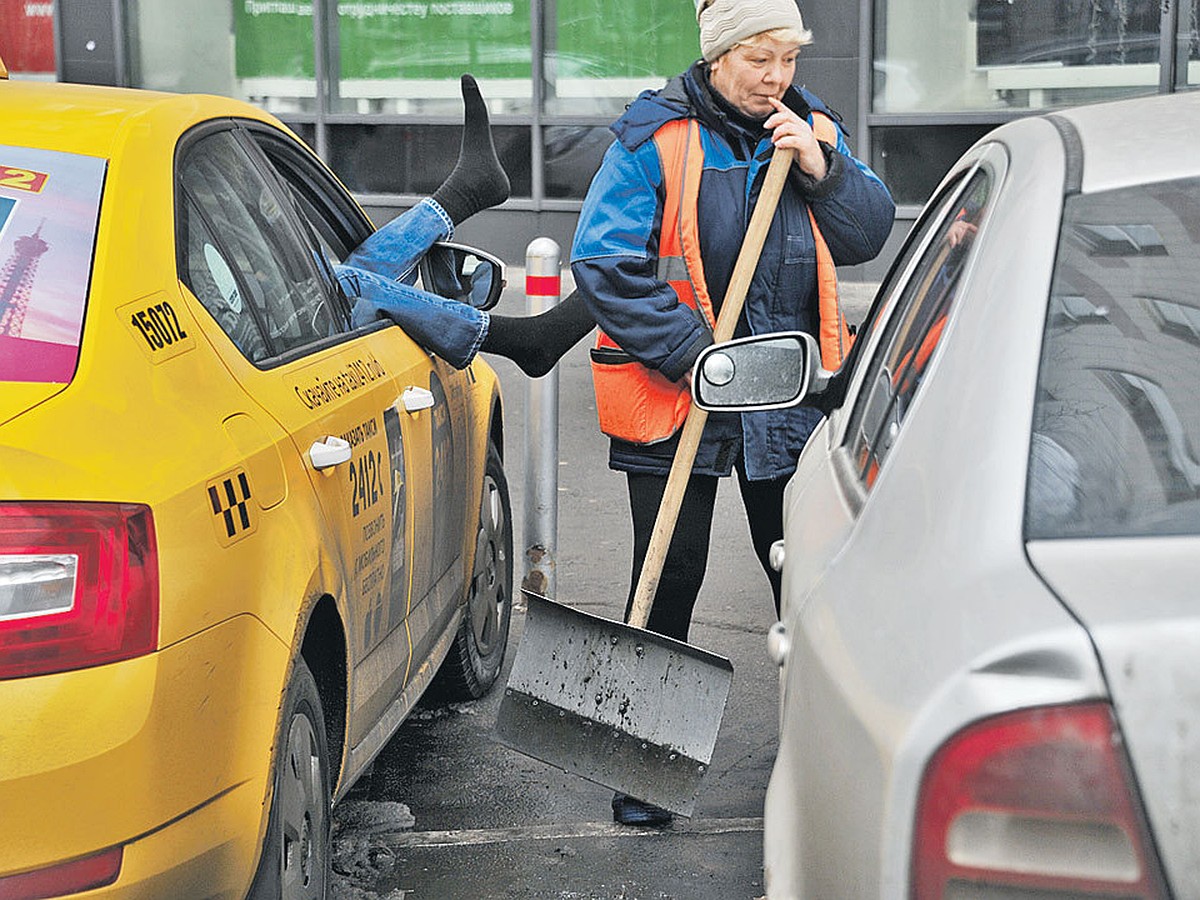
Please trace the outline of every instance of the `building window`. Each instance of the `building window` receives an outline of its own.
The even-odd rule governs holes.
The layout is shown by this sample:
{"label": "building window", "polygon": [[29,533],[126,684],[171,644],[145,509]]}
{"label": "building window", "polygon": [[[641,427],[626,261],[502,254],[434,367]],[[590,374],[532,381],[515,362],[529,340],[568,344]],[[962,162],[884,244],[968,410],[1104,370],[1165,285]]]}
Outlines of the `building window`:
{"label": "building window", "polygon": [[[334,124],[329,129],[328,163],[350,190],[357,193],[426,195],[436,190],[454,165],[461,141],[461,126],[435,125],[375,124],[367,120],[362,122]],[[523,198],[531,197],[530,132],[528,126],[493,125],[492,132],[497,152],[510,180],[512,197]],[[461,114],[461,99],[458,105]]]}
{"label": "building window", "polygon": [[547,198],[570,199],[582,199],[606,151],[615,137],[606,126],[593,126],[549,125],[543,129],[543,153],[545,177],[544,191]]}
{"label": "building window", "polygon": [[[1157,92],[1160,84],[1160,51],[1164,14],[1159,0],[935,0],[937,9],[929,9],[929,0],[876,0],[873,108],[876,113],[1033,109]],[[1184,0],[1180,30],[1194,38],[1197,0]],[[1188,56],[1189,83],[1200,77],[1193,45]]]}
{"label": "building window", "polygon": [[698,56],[698,31],[692,3],[678,0],[552,0],[545,4],[546,61],[544,75],[545,112],[566,116],[597,115],[616,116],[643,89],[661,87],[668,78],[686,69]]}
{"label": "building window", "polygon": [[455,114],[460,108],[459,75],[470,71],[478,80],[494,114],[528,113],[532,105],[532,78],[530,0],[337,0],[336,24],[329,47],[333,73],[331,108],[340,112],[414,114]]}
{"label": "building window", "polygon": [[462,107],[459,78],[466,71],[476,76],[488,105],[498,151],[512,183],[512,196],[516,201],[581,200],[612,137],[605,126],[643,89],[658,87],[698,57],[698,32],[692,4],[675,0],[322,0],[233,0],[229,3],[188,5],[188,15],[180,15],[184,0],[132,4],[129,40],[138,86],[171,91],[203,91],[242,98],[279,116],[320,150],[351,189],[362,194],[419,196],[433,191],[452,167],[460,140]]}
{"label": "building window", "polygon": [[890,189],[898,204],[921,205],[930,197],[944,175],[965,150],[991,130],[993,124],[941,124],[936,126],[915,125],[881,126],[872,129],[872,153],[871,166]]}
{"label": "building window", "polygon": [[1200,0],[1185,0],[1173,7],[1155,0],[873,0],[872,67],[867,123],[870,128],[871,162],[902,206],[922,205],[951,163],[992,127],[1019,115],[1065,106],[1200,85]]}
{"label": "building window", "polygon": [[[576,208],[612,136],[605,127],[641,90],[660,87],[699,56],[694,3],[683,0],[235,0],[207,4],[119,0],[126,12],[128,68],[135,86],[172,91],[198,91],[240,97],[280,116],[321,152],[358,192],[410,199],[432,189],[452,167],[462,109],[457,78],[464,72],[475,74],[487,99],[516,207],[558,211]],[[857,68],[836,58],[841,84],[822,83],[827,94],[860,92],[864,105],[855,142],[904,206],[902,218],[915,214],[952,161],[995,124],[1024,114],[1076,103],[1200,86],[1200,0],[1166,4],[1158,0],[859,0],[871,13],[870,31],[859,46],[871,59],[869,84],[857,85]],[[0,50],[17,78],[54,65],[52,13],[60,5],[84,0],[0,0]],[[837,0],[802,0],[806,17],[817,23],[849,16]]]}

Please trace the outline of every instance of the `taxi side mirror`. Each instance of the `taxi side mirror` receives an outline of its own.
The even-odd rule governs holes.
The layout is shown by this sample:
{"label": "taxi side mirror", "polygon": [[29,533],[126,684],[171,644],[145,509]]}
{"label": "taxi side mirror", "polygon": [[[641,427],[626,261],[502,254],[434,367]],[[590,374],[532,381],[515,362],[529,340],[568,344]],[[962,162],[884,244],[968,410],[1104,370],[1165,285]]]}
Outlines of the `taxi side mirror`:
{"label": "taxi side mirror", "polygon": [[710,411],[732,411],[743,412],[795,406],[819,396],[828,384],[831,374],[820,367],[820,353],[816,340],[804,332],[781,332],[737,339],[713,345],[705,349],[696,360],[692,380],[692,397],[698,408]]}
{"label": "taxi side mirror", "polygon": [[480,310],[488,310],[497,304],[506,284],[504,263],[496,257],[481,250],[465,245],[449,242],[436,242],[419,263],[422,284],[427,290],[440,296],[466,303]]}

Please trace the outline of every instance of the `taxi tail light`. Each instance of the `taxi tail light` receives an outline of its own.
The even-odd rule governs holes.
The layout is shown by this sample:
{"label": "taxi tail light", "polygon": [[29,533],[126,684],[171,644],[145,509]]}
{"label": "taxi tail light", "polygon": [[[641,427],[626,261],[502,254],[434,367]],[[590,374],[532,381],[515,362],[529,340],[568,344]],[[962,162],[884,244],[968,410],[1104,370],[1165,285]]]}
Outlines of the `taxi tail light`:
{"label": "taxi tail light", "polygon": [[135,657],[154,651],[157,641],[159,605],[157,549],[151,509],[142,505],[106,503],[0,503],[0,678],[32,676],[87,667]]}
{"label": "taxi tail light", "polygon": [[1019,896],[1025,900],[1041,898],[1166,900],[1161,870],[1115,725],[1107,703],[1029,709],[985,720],[961,731],[934,755],[922,782],[914,833],[913,900],[991,900]]}
{"label": "taxi tail light", "polygon": [[123,848],[115,847],[90,856],[50,867],[12,876],[0,877],[0,896],[6,900],[40,900],[73,894],[109,885],[117,881],[123,861]]}

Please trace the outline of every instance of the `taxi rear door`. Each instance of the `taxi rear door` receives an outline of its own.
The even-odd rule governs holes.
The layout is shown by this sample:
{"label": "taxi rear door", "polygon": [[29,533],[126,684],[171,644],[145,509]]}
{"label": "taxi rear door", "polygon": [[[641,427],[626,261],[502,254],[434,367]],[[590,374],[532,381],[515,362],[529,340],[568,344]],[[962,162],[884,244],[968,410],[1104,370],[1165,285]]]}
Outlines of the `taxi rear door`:
{"label": "taxi rear door", "polygon": [[[410,569],[406,621],[410,658],[405,690],[414,695],[429,682],[453,635],[451,619],[464,598],[469,574],[464,567],[476,535],[466,524],[479,495],[481,475],[471,470],[470,393],[474,378],[471,368],[460,371],[416,346],[398,327],[375,324],[382,332],[369,335],[377,358],[391,360],[389,368],[396,376],[399,400],[395,405],[404,435]],[[370,226],[344,192],[296,146],[270,130],[254,130],[252,136],[294,198],[322,258],[341,261],[370,233]]]}

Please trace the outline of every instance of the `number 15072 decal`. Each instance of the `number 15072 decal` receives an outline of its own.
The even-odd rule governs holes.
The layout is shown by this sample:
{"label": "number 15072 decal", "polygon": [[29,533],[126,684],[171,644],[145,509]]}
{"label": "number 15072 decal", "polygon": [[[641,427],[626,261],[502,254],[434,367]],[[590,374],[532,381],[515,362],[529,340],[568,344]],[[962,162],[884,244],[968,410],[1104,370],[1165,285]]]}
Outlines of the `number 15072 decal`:
{"label": "number 15072 decal", "polygon": [[165,293],[158,293],[118,308],[118,313],[135,336],[136,341],[155,363],[174,357],[193,346],[195,326],[182,303],[177,300],[172,302]]}

